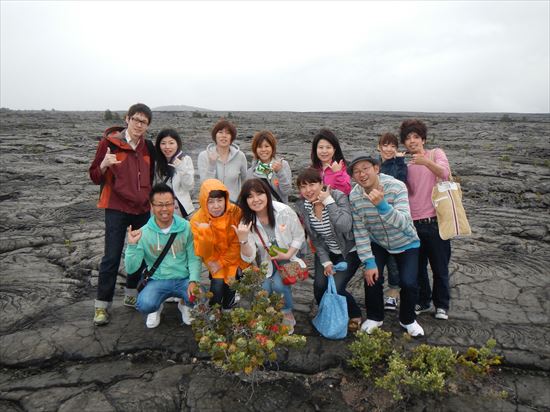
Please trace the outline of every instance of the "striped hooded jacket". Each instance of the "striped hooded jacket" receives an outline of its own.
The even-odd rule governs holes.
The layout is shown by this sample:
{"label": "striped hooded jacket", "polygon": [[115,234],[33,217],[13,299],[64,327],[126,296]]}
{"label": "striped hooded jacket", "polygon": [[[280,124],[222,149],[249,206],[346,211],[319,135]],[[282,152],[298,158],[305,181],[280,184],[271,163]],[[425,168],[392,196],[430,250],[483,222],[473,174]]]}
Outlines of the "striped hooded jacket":
{"label": "striped hooded jacket", "polygon": [[384,200],[376,207],[366,196],[363,189],[360,185],[356,185],[349,196],[352,211],[354,236],[359,257],[367,269],[377,268],[370,242],[374,242],[392,254],[396,254],[406,250],[419,247],[420,243],[411,216],[409,205],[407,189],[404,183],[390,176],[383,174],[379,174],[380,184],[383,188],[384,194]]}

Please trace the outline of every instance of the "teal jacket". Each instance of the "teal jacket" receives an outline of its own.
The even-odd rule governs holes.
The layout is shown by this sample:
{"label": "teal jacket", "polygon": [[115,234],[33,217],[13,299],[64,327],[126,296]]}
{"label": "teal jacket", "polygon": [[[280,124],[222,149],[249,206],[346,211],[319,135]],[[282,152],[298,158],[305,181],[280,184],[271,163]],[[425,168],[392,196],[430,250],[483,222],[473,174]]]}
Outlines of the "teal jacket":
{"label": "teal jacket", "polygon": [[154,216],[151,217],[147,223],[142,229],[142,235],[137,244],[127,246],[124,260],[127,273],[134,273],[139,269],[144,259],[148,268],[152,267],[157,258],[161,253],[169,238],[171,233],[178,233],[172,244],[170,249],[153,275],[152,279],[159,280],[163,280],[189,278],[189,280],[197,282],[200,280],[201,266],[201,260],[194,254],[193,236],[189,222],[179,216],[173,215],[173,223],[168,234],[164,234],[155,222]]}

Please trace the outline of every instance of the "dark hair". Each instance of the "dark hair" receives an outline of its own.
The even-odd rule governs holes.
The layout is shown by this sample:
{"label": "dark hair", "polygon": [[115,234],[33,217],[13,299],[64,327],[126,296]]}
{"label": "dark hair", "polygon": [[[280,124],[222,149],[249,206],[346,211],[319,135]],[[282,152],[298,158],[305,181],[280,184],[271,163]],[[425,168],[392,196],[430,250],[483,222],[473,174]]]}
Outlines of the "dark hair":
{"label": "dark hair", "polygon": [[298,188],[303,184],[312,183],[322,183],[322,177],[319,169],[309,167],[303,170],[299,173],[296,181]]}
{"label": "dark hair", "polygon": [[382,135],[379,139],[378,143],[380,146],[390,144],[394,145],[398,148],[399,144],[397,137],[392,133],[387,132]]}
{"label": "dark hair", "polygon": [[237,131],[235,125],[230,122],[227,120],[222,118],[215,124],[211,132],[211,136],[213,141],[216,142],[216,134],[221,130],[227,129],[230,132],[231,136],[231,143],[235,140],[237,135]]}
{"label": "dark hair", "polygon": [[127,113],[127,117],[130,118],[135,114],[137,113],[141,113],[146,116],[148,120],[148,124],[150,125],[152,121],[152,112],[150,108],[146,105],[142,103],[138,103],[133,105],[129,108]]}
{"label": "dark hair", "polygon": [[153,201],[154,195],[158,194],[169,193],[171,194],[174,199],[176,197],[175,196],[174,192],[171,187],[164,183],[158,183],[153,186],[149,194],[149,200],[151,204]]}
{"label": "dark hair", "polygon": [[208,197],[209,198],[227,198],[228,192],[223,190],[213,190],[209,192]]}
{"label": "dark hair", "polygon": [[262,131],[258,132],[254,135],[251,145],[251,147],[254,158],[258,158],[256,153],[258,148],[264,141],[268,143],[272,148],[272,158],[275,158],[277,142],[275,137],[272,132],[267,130]]}
{"label": "dark hair", "polygon": [[162,139],[169,137],[173,138],[177,143],[178,151],[176,152],[176,156],[182,149],[182,141],[177,131],[173,129],[168,128],[160,131],[156,137],[155,146],[156,152],[158,155],[156,161],[156,168],[157,174],[161,177],[172,177],[174,173],[174,168],[168,166],[169,161],[174,160],[172,159],[167,160],[165,156],[162,154],[160,146]]}
{"label": "dark hair", "polygon": [[333,158],[333,161],[340,162],[341,159],[346,163],[345,159],[340,146],[339,142],[337,138],[333,132],[327,128],[322,128],[317,134],[314,139],[312,143],[311,154],[311,158],[312,166],[318,168],[322,168],[321,162],[317,155],[317,147],[320,140],[326,140],[334,147],[335,151]]}
{"label": "dark hair", "polygon": [[271,191],[267,183],[263,179],[253,178],[245,181],[242,186],[241,190],[239,194],[237,203],[240,207],[242,211],[242,219],[245,224],[252,222],[252,225],[255,231],[257,231],[256,224],[256,213],[250,209],[247,200],[251,192],[261,193],[265,193],[267,198],[267,210],[270,227],[275,227],[275,218]]}
{"label": "dark hair", "polygon": [[426,141],[427,135],[427,128],[425,124],[421,121],[417,119],[410,119],[402,122],[400,129],[400,137],[401,143],[405,143],[407,136],[411,133],[416,133],[420,136],[423,141]]}

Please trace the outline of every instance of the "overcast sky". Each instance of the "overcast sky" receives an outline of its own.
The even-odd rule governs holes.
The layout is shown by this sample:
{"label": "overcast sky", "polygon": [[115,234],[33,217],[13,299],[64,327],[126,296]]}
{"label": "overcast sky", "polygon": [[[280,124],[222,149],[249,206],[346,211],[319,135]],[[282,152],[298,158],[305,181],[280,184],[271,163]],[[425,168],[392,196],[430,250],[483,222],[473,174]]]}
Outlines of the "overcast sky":
{"label": "overcast sky", "polygon": [[435,2],[287,1],[262,2],[210,1],[203,2],[11,1],[1,0],[1,106],[13,109],[100,110],[123,110],[139,100],[152,107],[182,104],[217,110],[252,110],[325,111],[348,110],[457,112],[466,111],[497,112],[550,112],[550,1]]}

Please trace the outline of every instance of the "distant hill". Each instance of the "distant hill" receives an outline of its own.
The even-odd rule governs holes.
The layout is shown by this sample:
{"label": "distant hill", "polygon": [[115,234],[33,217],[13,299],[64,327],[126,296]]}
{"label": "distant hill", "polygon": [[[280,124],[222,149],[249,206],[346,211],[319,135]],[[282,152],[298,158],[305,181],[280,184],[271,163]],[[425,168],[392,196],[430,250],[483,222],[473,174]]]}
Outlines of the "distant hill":
{"label": "distant hill", "polygon": [[212,110],[198,107],[183,105],[165,105],[167,106],[162,106],[156,107],[151,110],[155,111],[210,111]]}

